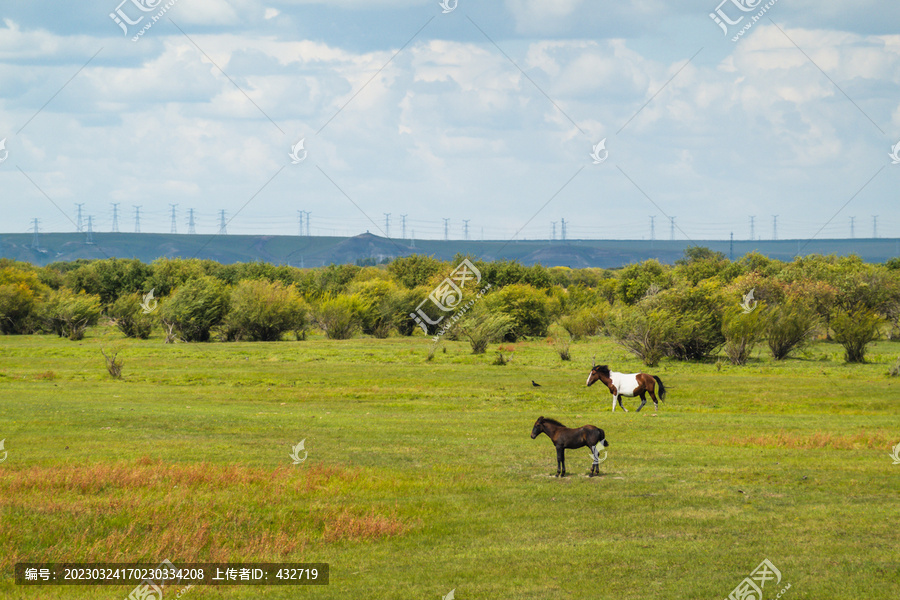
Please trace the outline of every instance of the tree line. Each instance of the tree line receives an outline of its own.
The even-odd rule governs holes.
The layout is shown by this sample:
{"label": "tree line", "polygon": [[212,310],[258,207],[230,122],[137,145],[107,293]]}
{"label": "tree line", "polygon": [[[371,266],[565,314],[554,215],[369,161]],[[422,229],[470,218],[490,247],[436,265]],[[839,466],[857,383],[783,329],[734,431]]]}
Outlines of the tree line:
{"label": "tree line", "polygon": [[[154,329],[161,329],[167,341],[277,341],[291,335],[301,341],[311,329],[319,329],[329,338],[408,336],[422,333],[411,315],[464,258],[469,258],[482,275],[479,287],[491,287],[446,333],[447,338],[469,340],[474,352],[484,352],[489,343],[552,335],[566,348],[568,341],[598,335],[609,335],[651,367],[665,357],[678,360],[702,360],[721,355],[734,364],[745,364],[755,349],[764,343],[775,360],[785,359],[820,337],[841,343],[847,362],[863,362],[868,345],[878,338],[900,339],[900,257],[881,264],[864,263],[859,257],[809,255],[785,263],[754,252],[734,261],[704,247],[691,247],[673,266],[650,260],[614,269],[525,266],[513,261],[484,262],[458,254],[451,263],[420,255],[396,259],[385,265],[338,265],[309,269],[260,263],[221,264],[210,260],[161,258],[148,264],[134,259],[76,260],[41,267],[0,258],[0,334],[52,333],[76,340],[106,317],[127,337],[148,338]],[[434,321],[443,314],[428,304]],[[153,290],[152,306],[144,299]]]}

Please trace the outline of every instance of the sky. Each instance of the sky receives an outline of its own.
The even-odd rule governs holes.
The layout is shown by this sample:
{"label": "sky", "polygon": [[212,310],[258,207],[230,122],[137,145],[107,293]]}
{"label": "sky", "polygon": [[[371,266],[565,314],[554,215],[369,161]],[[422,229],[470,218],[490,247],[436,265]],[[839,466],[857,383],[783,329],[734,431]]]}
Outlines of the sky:
{"label": "sky", "polygon": [[192,210],[196,233],[217,234],[224,220],[227,234],[290,235],[306,234],[348,236],[366,232],[398,239],[562,239],[607,239],[783,239],[900,237],[900,2],[821,0],[495,0],[281,0],[54,0],[3,3],[0,20],[0,233],[40,232],[77,231],[80,204],[82,230],[111,231],[135,232],[138,211],[141,232],[188,233]]}

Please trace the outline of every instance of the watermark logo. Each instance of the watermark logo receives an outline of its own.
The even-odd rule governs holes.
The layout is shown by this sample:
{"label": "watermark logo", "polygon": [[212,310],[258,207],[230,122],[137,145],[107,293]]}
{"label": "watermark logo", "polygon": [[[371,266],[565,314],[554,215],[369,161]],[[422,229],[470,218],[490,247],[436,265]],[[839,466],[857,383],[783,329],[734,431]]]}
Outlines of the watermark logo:
{"label": "watermark logo", "polygon": [[[304,148],[305,137],[298,142],[292,146],[289,156],[292,160],[292,164],[298,164],[307,158],[308,152]],[[300,154],[302,150],[302,155]]]}
{"label": "watermark logo", "polygon": [[[292,448],[292,452],[289,456],[293,459],[293,464],[295,465],[300,464],[306,460],[308,453],[305,449],[305,439]],[[302,458],[298,455],[302,451],[304,453]]]}
{"label": "watermark logo", "polygon": [[[9,153],[5,146],[7,138],[3,138],[5,139],[0,140],[0,164],[6,161],[9,155]],[[900,144],[897,145],[900,146]]]}
{"label": "watermark logo", "polygon": [[148,314],[154,311],[158,306],[158,300],[154,299],[154,295],[155,287],[148,293],[143,296],[143,301],[140,305],[142,309],[143,314]]}
{"label": "watermark logo", "polygon": [[752,312],[757,307],[758,303],[754,298],[754,294],[755,288],[753,288],[743,297],[743,301],[740,305],[742,309],[744,314],[748,314]]}
{"label": "watermark logo", "polygon": [[474,282],[474,287],[481,283],[481,273],[469,259],[464,259],[454,270],[449,277],[445,278],[416,308],[416,312],[410,314],[417,324],[428,335],[428,325],[436,326],[443,321],[446,315],[433,319],[424,311],[423,306],[429,301],[443,312],[451,312],[459,308],[460,309],[436,337],[435,341],[472,306],[477,299],[484,295],[491,286],[489,285],[482,289],[476,298],[469,301],[466,305],[462,306],[463,292],[468,282]]}
{"label": "watermark logo", "polygon": [[[775,5],[778,0],[769,0],[764,5],[762,0],[723,0],[709,16],[722,30],[724,35],[729,35],[729,27],[741,24],[745,17],[749,17],[748,21],[734,35],[730,41],[737,42],[769,9]],[[731,5],[726,11],[723,7]],[[755,10],[756,14],[750,15]]]}
{"label": "watermark logo", "polygon": [[[178,574],[179,570],[169,559],[165,559],[156,568],[151,569],[152,577],[142,580],[130,593],[125,600],[162,600],[166,588],[178,584],[179,579]],[[179,591],[175,597],[179,598],[194,585],[187,585]]]}
{"label": "watermark logo", "polygon": [[608,457],[608,452],[604,447],[602,459],[599,455],[599,450],[596,445],[591,451],[593,459],[594,460],[593,465],[596,466],[606,461]]}
{"label": "watermark logo", "polygon": [[[775,586],[779,585],[782,579],[782,574],[774,565],[770,560],[766,559],[756,567],[749,577],[745,578],[729,595],[726,600],[762,600],[763,589],[768,582],[773,581]],[[776,598],[780,598],[786,591],[790,589],[791,584],[787,583],[785,587],[779,592]]]}
{"label": "watermark logo", "polygon": [[443,600],[454,600],[455,596],[455,588],[449,592],[446,596],[443,596]]}
{"label": "watermark logo", "polygon": [[[900,164],[900,140],[892,147],[892,151],[889,155],[892,160],[892,164]],[[2,148],[2,142],[0,142],[0,148]],[[1,163],[4,159],[0,159]]]}
{"label": "watermark logo", "polygon": [[[893,460],[894,465],[900,464],[900,442],[893,448],[893,452],[890,455]],[[2,441],[0,441],[0,450],[2,450]]]}
{"label": "watermark logo", "polygon": [[[128,26],[136,26],[140,24],[148,17],[148,21],[136,33],[130,40],[136,42],[157,22],[176,4],[178,0],[170,0],[153,15],[140,13],[150,13],[158,9],[164,0],[123,0],[109,16],[122,30],[126,37],[130,34]],[[132,6],[127,13],[123,7],[129,4]],[[137,18],[132,19],[128,12]]]}
{"label": "watermark logo", "polygon": [[457,8],[458,4],[458,0],[441,0],[440,5],[443,10],[443,14],[449,13],[453,11]]}
{"label": "watermark logo", "polygon": [[[0,463],[4,462],[6,459],[8,455],[8,451],[5,451],[4,447],[5,439],[1,440],[0,441],[0,452],[2,452],[2,458],[0,458]],[[900,445],[897,446],[900,447]]]}
{"label": "watermark logo", "polygon": [[600,164],[608,159],[609,153],[605,146],[606,138],[600,141],[600,142],[593,146],[593,150],[590,155],[593,160],[593,164]]}

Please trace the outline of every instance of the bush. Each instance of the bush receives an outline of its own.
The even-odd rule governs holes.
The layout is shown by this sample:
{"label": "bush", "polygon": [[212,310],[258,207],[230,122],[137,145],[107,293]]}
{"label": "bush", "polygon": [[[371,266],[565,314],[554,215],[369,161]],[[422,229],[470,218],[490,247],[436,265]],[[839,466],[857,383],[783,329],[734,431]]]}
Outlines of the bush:
{"label": "bush", "polygon": [[421,286],[427,286],[435,275],[444,271],[450,271],[447,264],[429,256],[417,255],[397,258],[390,263],[387,268],[389,272],[399,284],[409,289]]}
{"label": "bush", "polygon": [[0,284],[0,333],[7,334],[21,334],[33,332],[35,325],[34,318],[36,306],[37,306],[34,292],[25,283],[13,283],[9,284]]}
{"label": "bush", "polygon": [[177,331],[181,339],[188,342],[201,341],[209,341],[212,328],[218,326],[223,320],[228,310],[228,293],[224,283],[210,276],[203,276],[187,282],[177,288],[165,301],[160,303],[160,317]]}
{"label": "bush", "polygon": [[71,340],[79,340],[83,339],[87,327],[96,325],[102,312],[100,300],[98,296],[87,294],[83,292],[76,294],[64,288],[50,293],[46,301],[41,307],[40,312],[46,328],[62,337],[66,337]]}
{"label": "bush", "polygon": [[545,293],[525,284],[512,284],[505,287],[491,295],[487,300],[490,309],[501,313],[509,317],[511,324],[505,335],[506,341],[514,342],[521,336],[532,336],[545,337],[551,321],[550,300]]}
{"label": "bush", "polygon": [[99,296],[102,303],[107,306],[111,304],[121,296],[142,290],[146,281],[151,277],[153,270],[151,266],[147,265],[136,259],[123,259],[112,258],[100,260],[94,260],[66,273],[65,280],[68,287],[75,291],[82,291]]}
{"label": "bush", "polygon": [[818,318],[812,308],[794,299],[789,299],[769,310],[765,331],[768,345],[775,360],[782,360],[786,358],[792,353],[799,350],[812,341],[818,330]]}
{"label": "bush", "polygon": [[765,332],[766,320],[763,314],[764,306],[758,306],[752,312],[746,313],[738,307],[726,311],[723,321],[722,330],[725,340],[724,352],[731,363],[735,365],[745,365],[755,347],[762,338]]}
{"label": "bush", "polygon": [[680,287],[666,290],[641,302],[660,307],[666,311],[672,320],[665,346],[665,355],[680,360],[700,360],[708,358],[717,352],[725,340],[722,330],[722,307],[724,303],[718,284],[712,281],[706,281],[695,287]]}
{"label": "bush", "polygon": [[608,321],[609,332],[617,342],[638,357],[648,367],[656,366],[661,359],[666,355],[666,345],[668,340],[672,335],[674,319],[667,311],[644,304],[633,307],[621,306],[612,312]]}
{"label": "bush", "polygon": [[2,267],[0,271],[0,333],[7,334],[22,334],[31,333],[39,329],[38,314],[38,301],[41,295],[45,294],[49,291],[47,287],[41,283],[36,273],[25,268],[11,267]]}
{"label": "bush", "polygon": [[511,329],[514,323],[512,318],[505,314],[490,310],[485,303],[480,302],[475,304],[458,324],[455,329],[459,331],[460,336],[468,339],[473,354],[481,354],[485,353],[488,345],[502,340]]}
{"label": "bush", "polygon": [[342,295],[321,302],[316,311],[316,320],[329,339],[350,339],[360,327],[361,321],[360,314],[365,307],[358,297]]}
{"label": "bush", "polygon": [[107,310],[108,315],[119,329],[128,337],[134,338],[147,339],[151,333],[153,321],[149,314],[145,314],[141,305],[144,297],[138,292],[120,296]]}
{"label": "bush", "polygon": [[874,310],[865,308],[860,305],[851,310],[839,312],[832,320],[831,325],[834,331],[834,339],[843,346],[845,353],[845,361],[851,363],[864,363],[867,346],[878,338],[880,329],[885,321]]}
{"label": "bush", "polygon": [[627,304],[634,304],[643,299],[651,288],[658,289],[664,289],[670,287],[672,278],[670,269],[662,265],[654,258],[641,263],[629,265],[621,270],[618,277],[617,290],[617,297]]}
{"label": "bush", "polygon": [[362,331],[379,339],[387,338],[392,330],[399,326],[401,319],[410,319],[403,311],[406,305],[407,291],[401,289],[391,281],[374,279],[351,286],[361,301],[362,307],[360,315]]}
{"label": "bush", "polygon": [[280,282],[270,282],[266,280],[244,280],[239,282],[230,295],[229,310],[223,321],[221,328],[226,339],[237,341],[277,341],[281,339],[282,334],[288,331],[302,331],[306,328],[308,307],[293,285],[287,286]]}
{"label": "bush", "polygon": [[593,308],[582,308],[571,314],[561,317],[559,321],[560,325],[566,330],[572,340],[579,340],[585,337],[598,334],[608,313],[610,308],[608,304],[603,304]]}

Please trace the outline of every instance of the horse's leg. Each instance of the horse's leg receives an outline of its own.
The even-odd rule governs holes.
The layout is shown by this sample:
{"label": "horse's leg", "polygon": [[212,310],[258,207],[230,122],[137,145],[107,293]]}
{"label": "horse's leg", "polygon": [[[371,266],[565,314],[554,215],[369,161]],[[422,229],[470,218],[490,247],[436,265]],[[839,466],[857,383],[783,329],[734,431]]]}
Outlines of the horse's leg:
{"label": "horse's leg", "polygon": [[654,391],[651,387],[648,391],[652,400],[654,404],[654,412],[658,412],[658,401]]}
{"label": "horse's leg", "polygon": [[557,447],[557,461],[558,465],[556,477],[565,476],[564,453],[564,447]]}
{"label": "horse's leg", "polygon": [[638,412],[643,408],[646,403],[646,401],[645,392],[641,392],[639,395],[641,402],[640,406],[636,409],[636,412]]}
{"label": "horse's leg", "polygon": [[622,401],[622,395],[618,395],[617,398],[619,406],[623,409],[624,412],[628,412],[626,408],[623,406]]}
{"label": "horse's leg", "polygon": [[599,473],[599,453],[597,449],[596,445],[589,447],[592,457],[593,461],[590,473],[591,477]]}
{"label": "horse's leg", "polygon": [[615,412],[616,406],[616,394],[613,394],[612,405],[612,412]]}

